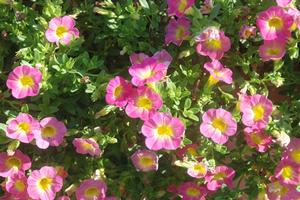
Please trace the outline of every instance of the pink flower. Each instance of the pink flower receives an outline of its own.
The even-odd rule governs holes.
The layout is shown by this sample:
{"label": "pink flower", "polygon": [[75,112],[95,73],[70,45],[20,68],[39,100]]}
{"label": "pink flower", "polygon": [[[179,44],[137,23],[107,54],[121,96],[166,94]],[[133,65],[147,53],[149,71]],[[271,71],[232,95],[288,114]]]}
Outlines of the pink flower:
{"label": "pink flower", "polygon": [[34,136],[34,134],[40,134],[40,125],[38,121],[34,119],[31,115],[24,113],[20,113],[16,118],[11,120],[8,124],[6,130],[6,136],[12,139],[15,139],[20,141],[21,142],[25,143],[29,143],[33,140]]}
{"label": "pink flower", "polygon": [[267,185],[267,190],[268,198],[271,200],[292,200],[291,197],[295,198],[295,197],[299,196],[300,198],[300,194],[299,192],[295,192],[297,191],[291,187],[290,186],[281,184],[278,180],[275,181]]}
{"label": "pink flower", "polygon": [[274,6],[269,8],[265,11],[260,13],[257,19],[257,27],[259,28],[262,38],[265,40],[286,39],[284,38],[290,37],[291,33],[290,30],[289,30],[293,23],[293,17],[286,13],[286,12],[283,8],[276,6]]}
{"label": "pink flower", "polygon": [[277,5],[281,7],[285,7],[289,5],[292,1],[293,0],[276,0]]}
{"label": "pink flower", "polygon": [[42,79],[42,73],[37,69],[26,65],[22,65],[17,67],[10,73],[6,82],[7,87],[12,90],[12,96],[18,99],[22,99],[29,96],[37,96],[39,92],[40,87],[40,83]]}
{"label": "pink flower", "polygon": [[254,126],[261,129],[265,127],[268,124],[270,115],[272,114],[272,109],[273,105],[271,101],[265,96],[257,94],[256,94],[252,96],[248,96],[247,98],[243,98],[241,102],[240,107],[242,113],[242,121],[245,126]]}
{"label": "pink flower", "polygon": [[207,191],[205,187],[201,186],[200,187],[197,183],[191,182],[186,182],[182,184],[178,187],[178,195],[179,193],[182,197],[182,200],[205,200],[205,196],[207,195]]}
{"label": "pink flower", "polygon": [[32,171],[31,175],[28,177],[28,181],[27,182],[28,186],[27,190],[29,195],[32,199],[39,200],[54,200],[56,193],[60,191],[61,190],[63,185],[63,181],[61,177],[57,176],[55,168],[49,166],[45,166],[41,168],[42,169]]}
{"label": "pink flower", "polygon": [[150,171],[156,171],[158,168],[158,157],[153,151],[145,150],[137,150],[131,157],[131,159],[137,171],[147,172]]}
{"label": "pink flower", "polygon": [[213,8],[213,1],[211,0],[204,0],[204,4],[201,6],[200,11],[202,14],[210,14]]}
{"label": "pink flower", "polygon": [[70,200],[70,197],[66,196],[62,196],[57,199],[59,200]]}
{"label": "pink flower", "polygon": [[76,191],[76,199],[79,200],[99,200],[104,199],[106,195],[107,187],[105,183],[99,180],[87,179],[89,180],[84,180]]}
{"label": "pink flower", "polygon": [[149,58],[149,56],[143,53],[132,53],[134,54],[130,55],[130,61],[132,65],[139,64],[140,64],[145,60],[143,59]]}
{"label": "pink flower", "polygon": [[63,141],[63,139],[67,131],[67,130],[63,122],[59,121],[54,117],[48,117],[46,118],[45,118],[40,121],[41,130],[40,134],[35,134],[36,143],[38,147],[42,149],[46,149],[50,146],[59,146]]}
{"label": "pink flower", "polygon": [[256,34],[256,27],[254,26],[243,25],[241,28],[240,33],[240,38],[243,39],[247,39],[251,37],[251,36],[255,36]]}
{"label": "pink flower", "polygon": [[300,184],[300,166],[288,160],[282,160],[278,165],[275,170],[275,176],[279,181],[280,183],[290,185],[296,185]]}
{"label": "pink flower", "polygon": [[1,153],[0,154],[0,176],[3,177],[7,177],[11,176],[15,173],[23,173],[31,167],[31,161],[29,157],[18,150],[16,150],[14,154],[15,155],[8,155],[8,154],[3,152]]}
{"label": "pink flower", "polygon": [[156,61],[159,63],[162,63],[166,65],[168,67],[172,61],[173,59],[171,55],[165,50],[164,49],[162,50],[157,52],[151,57],[157,60]]}
{"label": "pink flower", "polygon": [[289,8],[287,11],[287,13],[293,17],[294,21],[294,22],[290,28],[291,32],[292,31],[298,28],[299,30],[300,28],[300,11],[296,8]]}
{"label": "pink flower", "polygon": [[300,138],[292,138],[291,141],[284,152],[282,156],[283,159],[286,159],[291,161],[295,163],[299,166],[300,166]]}
{"label": "pink flower", "polygon": [[192,177],[197,178],[201,178],[205,177],[205,176],[207,173],[207,167],[204,163],[200,162],[194,162],[188,169],[187,173]]}
{"label": "pink flower", "polygon": [[211,138],[215,143],[220,144],[225,144],[230,136],[232,136],[236,134],[237,128],[237,123],[233,117],[232,117],[231,113],[221,108],[217,109],[210,109],[202,115],[202,123],[200,126],[200,131],[202,135],[208,138]]}
{"label": "pink flower", "polygon": [[259,48],[259,54],[263,61],[265,62],[271,60],[278,60],[282,59],[286,52],[285,47],[286,45],[284,40],[280,40],[278,39],[276,40],[265,40],[263,44]]}
{"label": "pink flower", "polygon": [[232,82],[232,71],[225,66],[225,67],[217,60],[213,60],[212,62],[208,62],[204,64],[204,67],[210,74],[211,83],[217,83],[218,81],[222,81],[228,84],[231,84]]}
{"label": "pink flower", "polygon": [[144,122],[143,126],[142,127],[142,134],[147,137],[146,138],[145,142],[147,147],[152,150],[161,150],[159,149],[173,150],[177,149],[180,145],[185,130],[184,125],[180,120],[180,119],[172,117],[170,114],[164,113],[160,113],[158,112],[153,115],[148,121]]}
{"label": "pink flower", "polygon": [[155,58],[145,58],[142,62],[141,64],[133,64],[129,69],[129,73],[132,77],[131,81],[133,85],[138,86],[142,86],[145,84],[155,82],[163,79],[166,75],[168,66],[163,63],[159,63]]}
{"label": "pink flower", "polygon": [[167,9],[168,15],[168,16],[172,16],[174,15],[180,18],[181,17],[183,16],[186,10],[190,8],[190,7],[194,5],[195,1],[196,0],[167,0],[168,6],[168,11]]}
{"label": "pink flower", "polygon": [[80,154],[90,154],[92,156],[100,156],[101,152],[101,151],[98,144],[97,143],[93,138],[86,139],[82,138],[75,138],[72,142],[76,149],[76,152]]}
{"label": "pink flower", "polygon": [[179,20],[173,19],[172,18],[166,28],[166,33],[165,42],[168,46],[171,43],[173,43],[178,46],[180,46],[182,42],[188,38],[190,34],[189,30],[190,26],[190,22],[187,18],[184,17],[182,18],[177,19]]}
{"label": "pink flower", "polygon": [[185,146],[181,148],[176,151],[176,156],[180,158],[181,159],[183,159],[185,155],[192,157],[194,157],[198,156],[197,150],[198,146],[197,144],[189,144],[185,145]]}
{"label": "pink flower", "polygon": [[14,195],[14,196],[19,198],[26,197],[28,196],[27,191],[27,177],[22,173],[24,172],[19,172],[21,173],[16,173],[9,177],[6,183],[5,187],[6,191]]}
{"label": "pink flower", "polygon": [[110,80],[107,86],[106,91],[106,101],[107,103],[112,105],[114,104],[119,107],[123,107],[126,106],[132,92],[132,85],[126,80],[119,76],[114,77],[116,78]]}
{"label": "pink flower", "polygon": [[229,38],[225,36],[224,32],[215,27],[208,27],[197,37],[196,41],[199,42],[196,48],[197,52],[201,55],[206,56],[208,56],[212,59],[216,59],[218,60],[222,58],[225,52],[229,51],[231,47],[231,43]]}
{"label": "pink flower", "polygon": [[68,16],[65,16],[61,17],[56,17],[52,19],[51,20],[49,23],[49,27],[45,33],[45,35],[48,41],[54,43],[56,43],[58,45],[60,43],[67,45],[68,45],[73,38],[78,38],[79,36],[79,31],[76,27],[75,29],[75,21],[72,17]]}
{"label": "pink flower", "polygon": [[226,184],[227,186],[231,188],[233,185],[233,179],[235,175],[235,171],[231,168],[226,166],[217,166],[213,171],[209,172],[208,173],[205,177],[205,181],[207,182],[207,186],[208,190],[213,191],[215,191],[219,189],[222,185],[222,184]]}
{"label": "pink flower", "polygon": [[148,120],[157,110],[161,108],[163,103],[161,98],[159,94],[156,93],[151,89],[145,86],[144,86],[137,88],[136,92],[132,94],[132,101],[129,102],[125,110],[126,113],[129,117],[134,118],[139,118],[143,120]]}
{"label": "pink flower", "polygon": [[248,127],[244,129],[244,133],[247,144],[251,147],[256,148],[257,151],[262,152],[266,152],[271,144],[272,144],[272,137],[267,135],[264,131],[265,130],[249,127]]}

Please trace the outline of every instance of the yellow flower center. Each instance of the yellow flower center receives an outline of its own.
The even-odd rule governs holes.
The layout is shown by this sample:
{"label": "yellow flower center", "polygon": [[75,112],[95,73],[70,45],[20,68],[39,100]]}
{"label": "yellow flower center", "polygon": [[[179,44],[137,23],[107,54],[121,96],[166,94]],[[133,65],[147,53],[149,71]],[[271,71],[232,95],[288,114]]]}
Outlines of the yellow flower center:
{"label": "yellow flower center", "polygon": [[187,0],[181,0],[178,7],[178,11],[182,13],[185,11],[187,4]]}
{"label": "yellow flower center", "polygon": [[212,49],[216,50],[221,49],[222,45],[220,40],[216,39],[209,39],[207,42],[207,46]]}
{"label": "yellow flower center", "polygon": [[227,129],[227,125],[224,121],[223,119],[219,118],[215,118],[212,122],[212,126],[216,129],[217,129],[222,133],[224,133]]}
{"label": "yellow flower center", "polygon": [[296,149],[291,152],[291,157],[296,163],[300,164],[300,148],[298,149]]}
{"label": "yellow flower center", "polygon": [[283,167],[281,171],[281,174],[284,179],[288,179],[292,178],[293,174],[293,168],[290,166],[285,166],[287,167]]}
{"label": "yellow flower center", "polygon": [[196,150],[194,148],[190,147],[187,149],[188,154],[192,156],[196,156],[197,154]]}
{"label": "yellow flower center", "polygon": [[186,192],[188,196],[192,197],[196,197],[200,196],[201,192],[197,189],[192,187],[189,187]]}
{"label": "yellow flower center", "polygon": [[13,157],[9,157],[6,161],[5,163],[8,168],[15,168],[19,169],[21,167],[22,163],[22,162],[19,158],[12,156]]}
{"label": "yellow flower center", "polygon": [[22,192],[25,190],[25,185],[23,181],[21,180],[17,180],[15,183],[15,187],[17,191]]}
{"label": "yellow flower center", "polygon": [[272,18],[268,20],[268,24],[270,28],[273,28],[277,30],[282,28],[283,26],[283,22],[281,18],[277,17],[272,17]]}
{"label": "yellow flower center", "polygon": [[261,137],[256,133],[254,133],[256,132],[252,133],[250,137],[251,137],[251,139],[254,143],[258,145],[262,144],[262,140],[263,141]]}
{"label": "yellow flower center", "polygon": [[148,110],[152,109],[152,102],[148,97],[140,96],[142,97],[138,97],[137,102],[137,106],[142,108]]}
{"label": "yellow flower center", "polygon": [[23,133],[28,133],[30,129],[30,124],[25,122],[23,122],[19,124],[18,127],[19,130],[25,132]]}
{"label": "yellow flower center", "polygon": [[200,164],[195,164],[197,165],[194,165],[193,169],[201,174],[205,174],[206,173],[206,169],[204,165]]}
{"label": "yellow flower center", "polygon": [[42,136],[46,138],[54,138],[52,137],[56,136],[57,132],[56,133],[56,128],[52,127],[54,126],[49,125],[49,126],[44,127],[41,132],[42,132]]}
{"label": "yellow flower center", "polygon": [[90,187],[86,189],[84,193],[84,195],[86,198],[90,198],[97,197],[98,196],[100,192],[98,188],[96,187]]}
{"label": "yellow flower center", "polygon": [[260,104],[256,105],[252,108],[252,109],[254,116],[254,121],[258,121],[263,119],[265,110],[263,106]]}
{"label": "yellow flower center", "polygon": [[278,48],[270,48],[267,50],[267,54],[271,56],[274,56],[279,54],[280,53],[280,49]]}
{"label": "yellow flower center", "polygon": [[150,166],[154,165],[154,162],[152,158],[147,156],[142,156],[140,159],[140,164],[145,167],[150,167]]}
{"label": "yellow flower center", "polygon": [[83,142],[82,146],[83,146],[84,149],[88,151],[88,150],[92,150],[93,152],[94,148],[93,145],[87,142]]}
{"label": "yellow flower center", "polygon": [[25,87],[32,87],[34,85],[34,81],[32,77],[30,76],[25,76],[27,75],[23,76],[22,76],[19,81],[22,86]]}
{"label": "yellow flower center", "polygon": [[249,30],[246,30],[245,33],[244,33],[246,38],[249,38],[252,34],[253,33]]}
{"label": "yellow flower center", "polygon": [[114,95],[117,99],[118,98],[122,95],[123,89],[124,88],[120,85],[121,86],[116,87],[114,91]]}
{"label": "yellow flower center", "polygon": [[217,173],[216,176],[215,174],[213,179],[218,181],[219,180],[224,180],[222,179],[226,177],[226,174],[224,172],[221,172]]}
{"label": "yellow flower center", "polygon": [[53,180],[50,178],[46,177],[41,179],[40,179],[37,184],[39,189],[43,191],[45,191],[49,189],[50,189],[51,185]]}
{"label": "yellow flower center", "polygon": [[220,81],[218,79],[211,75],[210,76],[208,80],[208,86],[210,87],[218,83]]}
{"label": "yellow flower center", "polygon": [[58,26],[56,29],[56,33],[57,37],[61,38],[65,35],[64,34],[68,32],[68,29],[66,27],[62,26]]}
{"label": "yellow flower center", "polygon": [[169,137],[173,136],[173,131],[171,127],[167,125],[162,125],[158,127],[157,130],[157,134],[160,136],[164,136]]}
{"label": "yellow flower center", "polygon": [[180,40],[185,38],[183,38],[185,30],[183,26],[179,26],[176,31],[175,38],[176,36],[176,40]]}

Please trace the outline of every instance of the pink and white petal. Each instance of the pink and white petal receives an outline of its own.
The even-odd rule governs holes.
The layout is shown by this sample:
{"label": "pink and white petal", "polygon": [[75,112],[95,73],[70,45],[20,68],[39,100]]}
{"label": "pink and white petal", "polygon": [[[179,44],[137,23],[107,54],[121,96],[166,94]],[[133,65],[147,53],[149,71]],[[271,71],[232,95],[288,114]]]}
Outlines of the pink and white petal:
{"label": "pink and white petal", "polygon": [[72,17],[68,16],[64,16],[63,18],[62,16],[61,23],[62,21],[61,25],[68,28],[68,30],[72,29],[75,25],[75,21]]}
{"label": "pink and white petal", "polygon": [[151,150],[158,150],[162,149],[162,147],[163,141],[160,140],[154,136],[155,137],[149,137],[145,139],[145,143],[148,149],[149,148]]}
{"label": "pink and white petal", "polygon": [[59,39],[56,34],[56,32],[50,29],[48,29],[45,33],[46,39],[50,42],[54,42],[52,43],[57,42],[59,41]]}
{"label": "pink and white petal", "polygon": [[66,32],[68,33],[64,33],[64,34],[60,41],[62,44],[68,45],[73,38],[74,37],[72,33]]}
{"label": "pink and white petal", "polygon": [[56,30],[57,27],[61,25],[61,18],[60,17],[56,17],[52,19],[51,19],[49,23],[49,28],[53,30]]}

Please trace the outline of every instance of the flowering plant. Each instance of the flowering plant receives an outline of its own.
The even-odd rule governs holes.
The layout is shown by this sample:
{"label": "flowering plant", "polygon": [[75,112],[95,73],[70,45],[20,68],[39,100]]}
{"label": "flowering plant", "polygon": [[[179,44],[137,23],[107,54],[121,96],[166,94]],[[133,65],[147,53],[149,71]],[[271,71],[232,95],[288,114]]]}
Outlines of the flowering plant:
{"label": "flowering plant", "polygon": [[21,200],[92,200],[141,199],[145,200],[170,199],[200,200],[211,199],[254,199],[287,200],[300,199],[300,63],[298,46],[300,42],[300,0],[253,0],[249,1],[235,0],[163,0],[91,1],[60,0],[22,1],[0,0],[0,200],[16,199]]}

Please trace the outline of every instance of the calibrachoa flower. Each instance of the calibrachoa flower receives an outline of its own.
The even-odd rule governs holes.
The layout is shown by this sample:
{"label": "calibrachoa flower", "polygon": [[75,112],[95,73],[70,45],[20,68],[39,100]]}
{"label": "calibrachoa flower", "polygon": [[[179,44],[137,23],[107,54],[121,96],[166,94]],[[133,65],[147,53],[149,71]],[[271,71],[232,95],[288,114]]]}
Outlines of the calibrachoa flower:
{"label": "calibrachoa flower", "polygon": [[48,117],[46,118],[45,118],[40,121],[41,130],[40,134],[35,134],[36,143],[38,147],[42,149],[46,149],[50,146],[59,146],[63,141],[63,139],[67,131],[67,130],[63,122],[59,121],[54,117]]}
{"label": "calibrachoa flower", "polygon": [[23,173],[31,167],[31,159],[26,155],[21,152],[22,151],[16,150],[14,154],[15,155],[8,155],[8,154],[3,152],[1,153],[0,154],[0,176],[3,177],[7,177],[11,176],[15,173]]}
{"label": "calibrachoa flower", "polygon": [[99,180],[87,179],[89,180],[84,180],[76,191],[76,199],[79,200],[99,200],[104,199],[106,195],[107,187],[105,183]]}
{"label": "calibrachoa flower", "polygon": [[5,187],[6,191],[12,194],[16,197],[18,197],[23,198],[28,196],[27,193],[27,177],[22,173],[24,172],[19,172],[21,173],[16,173],[9,177],[6,183]]}
{"label": "calibrachoa flower", "polygon": [[10,138],[18,140],[21,142],[25,143],[29,143],[33,140],[34,136],[34,134],[40,134],[40,125],[38,121],[34,119],[31,115],[24,113],[20,113],[18,116],[10,121],[9,122],[6,129],[6,136]]}
{"label": "calibrachoa flower", "polygon": [[166,31],[165,42],[168,46],[171,43],[173,43],[178,46],[180,46],[183,41],[187,39],[190,34],[189,30],[190,26],[190,22],[187,18],[183,17],[183,18],[176,19],[172,19],[170,20],[168,26],[167,24]]}
{"label": "calibrachoa flower", "polygon": [[164,64],[168,67],[169,66],[173,59],[171,55],[165,50],[162,50],[157,52],[151,57],[157,60],[156,61],[159,63],[163,63]]}
{"label": "calibrachoa flower", "polygon": [[181,159],[183,159],[185,155],[187,155],[191,157],[197,157],[198,155],[197,151],[198,145],[196,144],[189,144],[185,145],[185,146],[181,148],[176,151],[176,156],[180,158]]}
{"label": "calibrachoa flower", "polygon": [[275,177],[283,184],[293,185],[297,185],[300,184],[300,166],[295,163],[288,160],[282,160],[278,165],[275,170]]}
{"label": "calibrachoa flower", "polygon": [[207,186],[208,190],[213,191],[215,191],[219,189],[222,185],[222,184],[226,184],[227,186],[231,188],[233,185],[233,179],[235,175],[235,171],[231,168],[226,166],[217,166],[215,169],[209,172],[208,173],[205,177],[205,181],[207,182]]}
{"label": "calibrachoa flower", "polygon": [[128,81],[123,78],[119,76],[114,77],[116,78],[110,80],[107,86],[106,91],[106,96],[105,96],[107,104],[115,105],[119,107],[123,107],[126,106],[132,92],[132,86]]}
{"label": "calibrachoa flower", "polygon": [[72,142],[76,149],[76,152],[80,154],[89,154],[93,156],[100,156],[101,152],[101,151],[98,144],[97,143],[93,138],[86,139],[82,138],[75,138]]}
{"label": "calibrachoa flower", "polygon": [[188,169],[187,173],[192,177],[197,178],[202,178],[206,175],[207,171],[207,167],[204,163],[200,162],[194,162]]}
{"label": "calibrachoa flower", "polygon": [[285,7],[289,5],[292,1],[293,0],[276,0],[278,6]]}
{"label": "calibrachoa flower", "polygon": [[289,30],[293,23],[293,17],[288,14],[283,8],[276,6],[274,6],[267,9],[267,10],[260,13],[257,19],[257,27],[259,28],[261,35],[264,40],[284,39],[290,36],[291,34],[290,30]]}
{"label": "calibrachoa flower", "polygon": [[195,39],[198,43],[196,49],[199,54],[204,56],[208,56],[212,59],[217,59],[217,60],[222,58],[225,52],[227,52],[231,47],[231,43],[229,38],[225,36],[224,32],[215,27],[208,27]]}
{"label": "calibrachoa flower", "polygon": [[284,152],[282,156],[283,159],[286,159],[291,161],[295,163],[299,166],[300,166],[300,138],[292,138],[291,141]]}
{"label": "calibrachoa flower", "polygon": [[182,200],[205,200],[205,196],[207,195],[207,191],[205,187],[201,186],[200,187],[197,183],[191,182],[184,182],[186,183],[182,183],[178,188],[178,191],[176,192],[182,196]]}
{"label": "calibrachoa flower", "polygon": [[213,60],[212,62],[208,62],[204,64],[204,68],[210,73],[209,84],[211,85],[215,84],[220,81],[222,81],[228,84],[231,84],[232,82],[232,71],[225,66],[225,67],[217,60]]}
{"label": "calibrachoa flower", "polygon": [[249,127],[248,127],[244,129],[244,133],[247,144],[251,147],[256,148],[257,151],[262,152],[266,152],[272,142],[272,137],[267,135],[264,131],[265,130]]}
{"label": "calibrachoa flower", "polygon": [[131,159],[137,171],[149,172],[147,171],[156,171],[158,168],[158,157],[153,151],[145,150],[137,150],[131,157]]}
{"label": "calibrachoa flower", "polygon": [[276,60],[274,61],[282,59],[286,52],[285,47],[286,45],[284,40],[281,40],[277,39],[275,40],[265,40],[263,44],[259,48],[259,54],[263,61]]}
{"label": "calibrachoa flower", "polygon": [[26,65],[22,65],[13,69],[12,73],[11,71],[6,82],[7,87],[12,90],[12,96],[18,99],[22,99],[29,96],[34,96],[38,95],[40,87],[40,83],[42,79],[42,73],[37,69]]}
{"label": "calibrachoa flower", "polygon": [[159,63],[155,58],[146,58],[139,64],[133,64],[129,69],[129,73],[132,77],[131,83],[132,82],[135,86],[142,86],[145,84],[155,82],[161,80],[166,76],[167,72],[168,66],[163,63]]}
{"label": "calibrachoa flower", "polygon": [[172,16],[174,15],[178,17],[182,17],[187,9],[194,5],[195,1],[196,0],[167,0],[168,6],[168,11],[167,9],[168,15],[168,16]]}
{"label": "calibrachoa flower", "polygon": [[64,16],[62,17],[56,17],[52,19],[51,20],[49,23],[49,27],[45,33],[45,35],[48,41],[51,42],[58,44],[61,43],[67,45],[68,45],[73,38],[77,38],[79,35],[79,31],[76,27],[75,29],[75,21],[72,17],[68,16]]}
{"label": "calibrachoa flower", "polygon": [[63,185],[63,179],[59,176],[57,176],[57,173],[54,167],[49,166],[45,166],[38,170],[33,170],[29,177],[28,178],[27,182],[28,186],[27,191],[29,195],[32,199],[39,200],[54,200],[56,193],[60,191]]}
{"label": "calibrachoa flower", "polygon": [[291,31],[293,31],[298,28],[299,30],[300,28],[300,11],[296,8],[292,8],[292,7],[288,9],[287,13],[293,17],[294,21],[293,25],[290,28]]}
{"label": "calibrachoa flower", "polygon": [[247,96],[247,98],[243,98],[240,105],[241,112],[243,113],[242,117],[242,121],[244,125],[249,126],[254,126],[261,129],[265,127],[268,124],[270,115],[272,114],[272,109],[273,105],[271,101],[265,96],[257,94],[251,96]]}
{"label": "calibrachoa flower", "polygon": [[256,27],[254,26],[243,25],[241,28],[240,33],[240,38],[243,39],[247,39],[251,37],[251,36],[255,36],[256,34]]}
{"label": "calibrachoa flower", "polygon": [[184,125],[180,120],[180,119],[172,117],[170,114],[157,112],[147,121],[143,123],[142,130],[142,134],[147,137],[146,138],[145,142],[147,147],[152,150],[161,150],[159,149],[173,150],[177,149],[180,145],[185,130]]}
{"label": "calibrachoa flower", "polygon": [[213,8],[213,1],[211,0],[204,0],[204,4],[201,6],[200,10],[202,14],[210,14]]}
{"label": "calibrachoa flower", "polygon": [[161,98],[159,94],[156,93],[151,89],[145,86],[144,86],[137,88],[135,93],[132,96],[132,101],[130,101],[126,107],[125,111],[128,116],[132,118],[139,118],[143,120],[148,120],[157,110],[161,108],[163,103]]}
{"label": "calibrachoa flower", "polygon": [[202,115],[202,123],[200,126],[200,131],[205,137],[210,138],[216,143],[219,144],[225,144],[230,136],[236,134],[237,127],[237,123],[233,117],[232,117],[231,113],[221,108],[217,109],[210,109]]}
{"label": "calibrachoa flower", "polygon": [[282,184],[277,180],[267,185],[267,190],[268,198],[271,200],[293,200],[289,197],[291,193],[294,194],[292,197],[295,198],[297,193],[292,191],[296,189],[292,189],[290,186]]}

